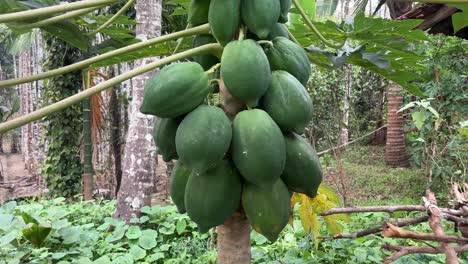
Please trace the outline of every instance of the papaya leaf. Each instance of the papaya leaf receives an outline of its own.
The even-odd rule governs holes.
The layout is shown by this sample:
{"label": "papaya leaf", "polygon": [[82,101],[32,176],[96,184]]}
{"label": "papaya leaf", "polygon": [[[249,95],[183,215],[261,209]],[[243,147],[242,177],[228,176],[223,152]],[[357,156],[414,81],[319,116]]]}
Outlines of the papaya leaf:
{"label": "papaya leaf", "polygon": [[463,12],[459,12],[452,15],[452,22],[454,30],[455,33],[459,31],[461,29],[468,26],[468,4],[448,4],[455,7],[461,10]]}
{"label": "papaya leaf", "polygon": [[326,224],[328,230],[334,235],[342,233],[343,229],[343,227],[338,221],[339,219],[333,215],[329,216],[323,217]]}
{"label": "papaya leaf", "polygon": [[301,221],[301,222],[306,233],[311,233],[314,237],[316,242],[316,246],[318,246],[318,239],[320,227],[321,225],[317,215],[314,211],[311,204],[310,198],[303,194],[301,194],[301,205],[299,209],[299,214]]}

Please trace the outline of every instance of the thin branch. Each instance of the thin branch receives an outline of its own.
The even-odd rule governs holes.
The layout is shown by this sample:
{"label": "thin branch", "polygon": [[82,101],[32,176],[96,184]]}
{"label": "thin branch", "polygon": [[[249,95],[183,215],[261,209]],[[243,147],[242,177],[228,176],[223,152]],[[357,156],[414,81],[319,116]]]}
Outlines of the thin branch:
{"label": "thin branch", "polygon": [[410,2],[428,3],[439,4],[468,4],[468,0],[405,0],[403,1]]}
{"label": "thin branch", "polygon": [[133,5],[132,4],[137,0],[129,0],[121,9],[108,20],[103,24],[95,30],[87,34],[89,36],[95,35],[103,29],[107,27],[129,8]]}
{"label": "thin branch", "polygon": [[464,218],[458,217],[452,215],[446,214],[442,214],[441,217],[450,221],[460,224],[468,225],[468,218]]}
{"label": "thin branch", "polygon": [[28,24],[10,26],[13,28],[18,29],[30,29],[42,27],[62,21],[68,19],[80,16],[94,11],[103,7],[102,5],[100,6],[92,7],[84,9],[68,12],[67,13],[43,20],[36,22]]}
{"label": "thin branch", "polygon": [[147,47],[182,37],[200,34],[208,33],[210,29],[209,24],[205,24],[203,25],[186,30],[169,34],[144,41],[137,43],[118,49],[105,53],[93,57],[67,66],[39,74],[30,76],[27,76],[15,79],[0,81],[0,88],[5,87],[9,87],[11,86],[35,81],[52,77],[74,71],[83,69],[88,67],[95,63],[117,56]]}
{"label": "thin branch", "polygon": [[[443,253],[443,251],[440,247],[418,246],[398,246],[386,243],[381,247],[384,249],[391,251],[396,251],[397,253],[386,259],[385,258],[384,264],[388,264],[406,255],[413,254],[421,253],[426,254],[438,254]],[[454,248],[455,252],[459,253],[462,252],[468,252],[468,245],[463,245],[465,246],[456,247]]]}
{"label": "thin branch", "polygon": [[[331,209],[321,214],[321,216],[326,216],[335,214],[350,213],[378,212],[382,212],[393,213],[399,211],[420,211],[422,212],[427,210],[425,206],[419,205],[396,205],[394,206],[377,206],[359,207],[337,208]],[[444,213],[459,216],[464,216],[466,215],[463,211],[445,208],[438,208]]]}
{"label": "thin branch", "polygon": [[335,49],[337,49],[341,48],[344,44],[344,42],[340,44],[335,44],[327,40],[315,26],[311,20],[309,18],[300,4],[298,0],[292,0],[295,6],[298,10],[300,14],[303,18],[308,26],[318,37],[325,45]]}
{"label": "thin branch", "polygon": [[4,23],[22,21],[39,17],[52,15],[58,13],[70,11],[92,7],[98,6],[109,5],[117,2],[121,0],[85,0],[87,1],[82,1],[47,7],[17,12],[4,14],[0,15],[0,23]]}
{"label": "thin branch", "polygon": [[429,234],[417,232],[406,230],[386,222],[382,233],[383,237],[394,238],[406,238],[420,240],[425,240],[446,243],[453,243],[466,244],[468,243],[468,239],[464,238],[454,237],[456,236],[439,235]]}
{"label": "thin branch", "polygon": [[[378,233],[384,230],[384,226],[378,226],[376,227],[372,228],[354,233],[350,234],[339,234],[334,236],[330,238],[326,238],[324,239],[325,241],[335,239],[352,239],[366,236],[372,234]],[[423,216],[418,218],[410,219],[398,219],[394,222],[395,226],[401,227],[419,224],[428,220],[429,216]]]}
{"label": "thin branch", "polygon": [[64,109],[102,91],[112,87],[126,80],[172,62],[197,55],[214,52],[223,48],[218,44],[208,44],[193,49],[182,52],[172,56],[166,57],[157,61],[132,70],[85,90],[65,99],[30,113],[0,124],[0,134],[40,119],[48,115]]}

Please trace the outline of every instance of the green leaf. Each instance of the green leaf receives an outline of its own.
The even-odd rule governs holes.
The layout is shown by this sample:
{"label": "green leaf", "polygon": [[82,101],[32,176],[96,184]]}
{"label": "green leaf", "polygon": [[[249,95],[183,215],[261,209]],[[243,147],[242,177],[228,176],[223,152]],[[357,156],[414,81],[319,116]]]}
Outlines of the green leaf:
{"label": "green leaf", "polygon": [[99,258],[94,261],[93,260],[93,264],[110,264],[111,262],[111,261],[108,256],[103,256]]}
{"label": "green leaf", "polygon": [[160,252],[157,252],[157,253],[149,255],[145,260],[149,262],[150,263],[156,263],[157,261],[161,259],[161,260],[165,258],[164,253]]}
{"label": "green leaf", "polygon": [[423,112],[417,111],[418,112],[413,112],[412,115],[413,121],[415,125],[420,131],[422,127],[423,127],[425,119],[426,119],[425,114]]}
{"label": "green leaf", "polygon": [[149,250],[157,246],[156,237],[154,236],[148,235],[144,235],[140,237],[138,241],[138,245],[144,249]]}
{"label": "green leaf", "polygon": [[14,217],[12,214],[0,214],[0,230],[6,231],[10,229],[11,224]]}
{"label": "green leaf", "polygon": [[41,28],[51,34],[63,40],[71,45],[84,51],[87,51],[90,40],[79,28],[76,24],[68,21],[60,22],[45,26]]}
{"label": "green leaf", "polygon": [[461,29],[468,26],[468,4],[448,4],[455,7],[461,10],[463,12],[459,12],[452,15],[452,22],[454,29],[455,34],[457,32]]}
{"label": "green leaf", "polygon": [[125,234],[128,239],[139,239],[137,238],[141,237],[142,233],[140,229],[140,227],[136,226],[130,226]]}
{"label": "green leaf", "polygon": [[185,232],[187,225],[186,221],[183,219],[179,219],[176,225],[176,230],[179,235]]}
{"label": "green leaf", "polygon": [[22,231],[22,232],[26,239],[32,243],[35,247],[40,247],[44,244],[47,237],[51,231],[53,229],[49,226],[41,225],[39,225],[35,223],[29,223]]}
{"label": "green leaf", "polygon": [[139,260],[144,258],[145,256],[146,258],[146,250],[145,250],[138,246],[132,246],[130,249],[129,253],[130,253],[134,260]]}

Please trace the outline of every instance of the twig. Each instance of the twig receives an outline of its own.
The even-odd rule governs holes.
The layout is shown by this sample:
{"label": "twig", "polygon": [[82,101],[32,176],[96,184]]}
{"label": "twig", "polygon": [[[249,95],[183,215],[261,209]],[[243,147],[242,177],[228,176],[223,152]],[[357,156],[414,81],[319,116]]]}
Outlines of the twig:
{"label": "twig", "polygon": [[425,240],[446,243],[458,243],[463,245],[468,243],[468,239],[464,238],[461,238],[453,236],[448,236],[444,234],[437,235],[417,232],[406,230],[388,223],[386,223],[383,230],[382,235],[389,238],[405,238],[421,240]]}
{"label": "twig", "polygon": [[[443,251],[440,247],[418,246],[398,246],[386,243],[381,247],[387,250],[394,251],[398,252],[396,253],[390,257],[384,260],[384,264],[388,264],[392,262],[397,260],[399,258],[409,254],[421,253],[430,254],[436,254],[443,253]],[[453,248],[455,252],[468,252],[468,245],[463,246]]]}
{"label": "twig", "polygon": [[[420,211],[422,212],[427,210],[425,206],[419,205],[397,205],[393,206],[378,206],[358,207],[338,208],[334,208],[327,211],[321,214],[321,216],[326,216],[335,214],[350,213],[378,212],[382,212],[393,213],[399,211]],[[458,210],[451,209],[445,208],[439,208],[442,213],[458,216],[468,216],[465,212]]]}
{"label": "twig", "polygon": [[450,221],[460,224],[468,225],[468,218],[463,218],[455,216],[448,214],[442,214],[442,216],[441,217]]}
{"label": "twig", "polygon": [[[437,202],[434,193],[428,189],[426,191],[426,195],[427,199],[425,199],[426,206],[429,212],[429,225],[433,231],[436,236],[440,237],[444,237],[445,233],[440,222],[441,210],[437,206]],[[458,264],[459,262],[455,251],[452,245],[445,243],[441,243],[440,246],[447,258],[447,264]]]}
{"label": "twig", "polygon": [[[336,239],[352,239],[361,237],[381,232],[384,228],[385,223],[383,226],[380,226],[361,231],[355,233],[349,234],[339,234],[332,237],[324,238],[323,241],[326,241]],[[427,221],[429,217],[427,216],[423,216],[418,218],[410,219],[397,219],[395,223],[395,226],[402,227],[407,226],[414,225]]]}

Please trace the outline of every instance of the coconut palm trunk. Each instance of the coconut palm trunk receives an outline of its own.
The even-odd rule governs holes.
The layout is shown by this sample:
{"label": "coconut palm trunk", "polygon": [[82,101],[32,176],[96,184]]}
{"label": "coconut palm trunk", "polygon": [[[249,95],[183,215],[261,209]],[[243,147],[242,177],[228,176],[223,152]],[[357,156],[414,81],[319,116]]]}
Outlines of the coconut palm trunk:
{"label": "coconut palm trunk", "polygon": [[391,82],[389,87],[388,94],[388,123],[387,132],[386,155],[386,160],[388,165],[396,167],[409,167],[409,158],[407,154],[405,142],[405,135],[403,127],[404,125],[404,121],[402,113],[397,111],[402,107],[403,101],[403,96],[401,95],[402,89],[398,84]]}
{"label": "coconut palm trunk", "polygon": [[[152,137],[152,132],[153,118],[140,113],[140,107],[142,103],[145,82],[153,73],[148,73],[133,78],[132,99],[129,109],[129,125],[124,152],[123,166],[121,187],[118,194],[116,216],[127,221],[131,219],[133,214],[139,215],[141,207],[151,204],[151,197],[154,184],[153,180],[155,176],[156,150]],[[161,24],[162,0],[138,0],[135,7],[136,11],[136,19],[138,23],[136,30],[137,38],[144,40],[153,37],[159,36],[161,31]],[[154,61],[158,58],[146,58],[136,62],[135,68]]]}

